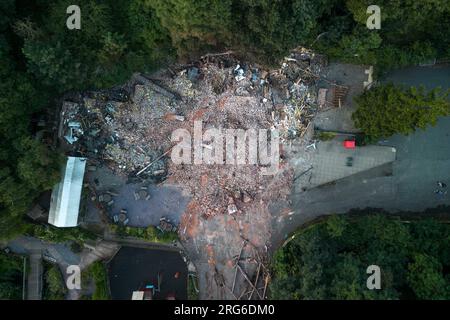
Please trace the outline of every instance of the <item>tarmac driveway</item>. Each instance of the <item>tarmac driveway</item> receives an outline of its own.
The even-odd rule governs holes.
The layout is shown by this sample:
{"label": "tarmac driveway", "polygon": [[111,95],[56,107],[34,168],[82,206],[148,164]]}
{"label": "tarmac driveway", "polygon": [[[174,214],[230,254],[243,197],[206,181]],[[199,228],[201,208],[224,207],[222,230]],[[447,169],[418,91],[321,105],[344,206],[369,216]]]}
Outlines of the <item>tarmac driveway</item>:
{"label": "tarmac driveway", "polygon": [[[377,208],[382,208],[391,212],[406,211],[417,212],[443,205],[450,206],[450,190],[447,186],[447,194],[436,194],[437,187],[437,181],[443,181],[450,187],[450,117],[445,117],[440,119],[435,127],[430,127],[426,130],[419,130],[408,136],[396,135],[378,144],[393,147],[397,150],[397,160],[390,165],[386,165],[339,180],[333,183],[308,190],[304,192],[293,192],[291,199],[294,214],[284,217],[282,221],[274,219],[273,245],[277,246],[292,232],[302,225],[320,216],[336,213],[345,213],[352,209]],[[450,72],[442,72],[442,68],[416,68],[414,73],[411,69],[406,69],[406,75],[396,74],[391,80],[412,85],[417,85],[421,83],[429,84],[429,87],[441,85],[444,89],[450,85]],[[423,69],[424,77],[420,76]]]}

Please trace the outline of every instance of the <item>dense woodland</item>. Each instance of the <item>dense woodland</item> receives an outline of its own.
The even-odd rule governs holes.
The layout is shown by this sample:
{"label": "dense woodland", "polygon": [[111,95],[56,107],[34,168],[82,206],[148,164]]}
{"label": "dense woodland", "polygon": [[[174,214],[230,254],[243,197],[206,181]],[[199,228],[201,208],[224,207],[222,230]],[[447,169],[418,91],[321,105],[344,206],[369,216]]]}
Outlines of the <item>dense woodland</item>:
{"label": "dense woodland", "polygon": [[[271,298],[278,299],[450,299],[450,225],[430,219],[407,223],[381,215],[370,215],[357,217],[343,216],[333,216],[324,222],[316,224],[299,232],[293,240],[276,252],[273,263],[274,278],[271,284]],[[368,290],[366,284],[368,277],[366,270],[369,265],[379,265],[381,272],[381,290]]]}
{"label": "dense woodland", "polygon": [[274,64],[291,48],[301,45],[309,47],[341,61],[373,64],[380,70],[386,70],[435,58],[445,58],[450,56],[450,2],[446,0],[381,0],[377,2],[382,9],[381,30],[368,30],[365,25],[368,0],[108,0],[77,0],[81,10],[81,30],[66,29],[67,7],[73,2],[68,0],[1,0],[0,5],[0,146],[0,236],[7,238],[24,231],[23,215],[40,192],[51,188],[58,178],[60,159],[56,152],[34,137],[32,122],[44,110],[56,110],[55,98],[67,91],[101,88],[121,83],[136,71],[149,71],[175,61],[188,61],[203,53],[232,49],[239,55],[266,65]]}
{"label": "dense woodland", "polygon": [[23,265],[24,263],[21,258],[8,256],[3,253],[0,253],[0,300],[8,299],[9,300],[13,299],[18,300],[22,298]]}

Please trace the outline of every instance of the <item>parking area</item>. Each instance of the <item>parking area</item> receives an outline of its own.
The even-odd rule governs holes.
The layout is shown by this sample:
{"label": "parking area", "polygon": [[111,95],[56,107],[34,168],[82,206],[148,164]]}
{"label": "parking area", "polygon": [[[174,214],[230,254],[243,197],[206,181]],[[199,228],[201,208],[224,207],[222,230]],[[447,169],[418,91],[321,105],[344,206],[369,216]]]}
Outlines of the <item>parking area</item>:
{"label": "parking area", "polygon": [[113,222],[115,216],[119,218],[121,212],[125,214],[126,225],[137,227],[146,227],[150,225],[159,225],[160,219],[164,217],[177,225],[190,200],[190,195],[182,188],[173,184],[158,185],[151,182],[131,181],[120,175],[115,174],[106,167],[98,167],[93,171],[87,173],[86,180],[91,188],[95,189],[95,197],[87,199],[86,212],[84,218],[84,222],[91,223],[101,223],[100,214],[101,214],[97,204],[100,203],[105,209],[107,217]]}
{"label": "parking area", "polygon": [[389,146],[379,146],[373,145],[348,149],[343,146],[344,138],[336,138],[331,141],[317,141],[314,147],[310,147],[307,151],[310,155],[310,168],[302,172],[297,170],[296,175],[296,187],[305,190],[309,189],[331,182],[395,161],[396,157],[396,148]]}
{"label": "parking area", "polygon": [[[145,227],[151,225],[158,225],[161,217],[165,217],[176,224],[178,224],[183,213],[190,199],[188,195],[184,193],[180,187],[167,185],[157,186],[153,185],[128,184],[121,187],[115,200],[109,211],[111,217],[118,214],[122,209],[126,209],[130,226],[141,227]],[[144,198],[138,198],[140,190],[146,194]],[[137,197],[134,193],[138,193]],[[146,189],[141,189],[143,187]]]}

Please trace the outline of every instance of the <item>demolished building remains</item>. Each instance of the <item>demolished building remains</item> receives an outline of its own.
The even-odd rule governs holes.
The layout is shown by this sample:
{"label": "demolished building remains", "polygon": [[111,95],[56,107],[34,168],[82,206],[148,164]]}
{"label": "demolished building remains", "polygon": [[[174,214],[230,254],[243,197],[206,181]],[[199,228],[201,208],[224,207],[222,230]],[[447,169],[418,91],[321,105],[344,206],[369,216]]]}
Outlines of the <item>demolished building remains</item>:
{"label": "demolished building remains", "polygon": [[[281,149],[278,170],[274,175],[262,175],[264,165],[251,163],[239,165],[207,164],[177,164],[170,161],[171,150],[176,143],[170,139],[176,129],[183,129],[193,135],[194,121],[201,121],[204,131],[212,128],[235,129],[257,129],[277,130],[283,145],[295,140],[310,140],[312,129],[312,119],[321,106],[317,100],[319,72],[326,63],[325,58],[301,47],[284,59],[280,68],[272,70],[243,62],[230,53],[206,55],[190,65],[176,65],[152,75],[135,74],[129,82],[120,88],[83,94],[80,98],[64,102],[59,135],[69,150],[89,159],[92,164],[105,166],[118,175],[126,176],[131,181],[176,184],[186,189],[192,197],[177,229],[181,240],[192,255],[206,263],[196,267],[207,277],[199,279],[202,287],[217,288],[228,298],[253,298],[264,299],[269,277],[265,265],[268,255],[266,242],[270,237],[271,204],[286,201],[291,189],[293,173],[285,158],[285,152]],[[211,143],[202,143],[202,149],[211,149]],[[258,273],[255,282],[250,275]],[[137,194],[135,199],[148,196]]]}

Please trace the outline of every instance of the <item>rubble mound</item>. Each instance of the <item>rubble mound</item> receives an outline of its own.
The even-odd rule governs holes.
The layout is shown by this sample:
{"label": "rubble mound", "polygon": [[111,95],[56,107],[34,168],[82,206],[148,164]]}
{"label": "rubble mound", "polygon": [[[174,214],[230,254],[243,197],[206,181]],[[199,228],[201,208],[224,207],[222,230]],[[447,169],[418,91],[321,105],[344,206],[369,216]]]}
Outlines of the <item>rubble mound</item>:
{"label": "rubble mound", "polygon": [[[193,136],[194,121],[201,121],[203,131],[210,128],[254,130],[262,129],[279,131],[282,142],[304,136],[317,109],[315,83],[322,61],[305,49],[294,51],[277,70],[265,70],[261,67],[240,62],[229,53],[208,55],[188,67],[176,66],[155,76],[136,75],[119,91],[88,93],[78,102],[65,102],[63,108],[60,135],[70,149],[94,161],[105,163],[118,174],[143,178],[165,177],[170,181],[187,187],[196,201],[201,204],[199,215],[208,217],[218,214],[238,214],[246,212],[246,207],[255,201],[269,202],[280,190],[265,190],[267,186],[275,185],[281,188],[289,188],[292,175],[284,172],[287,166],[283,161],[283,153],[277,167],[282,170],[273,175],[261,175],[262,164],[229,165],[225,164],[174,164],[170,159],[170,153],[175,144],[171,139],[171,134],[178,129],[185,129]],[[282,183],[272,183],[279,178]],[[204,143],[201,148],[209,148]]]}

